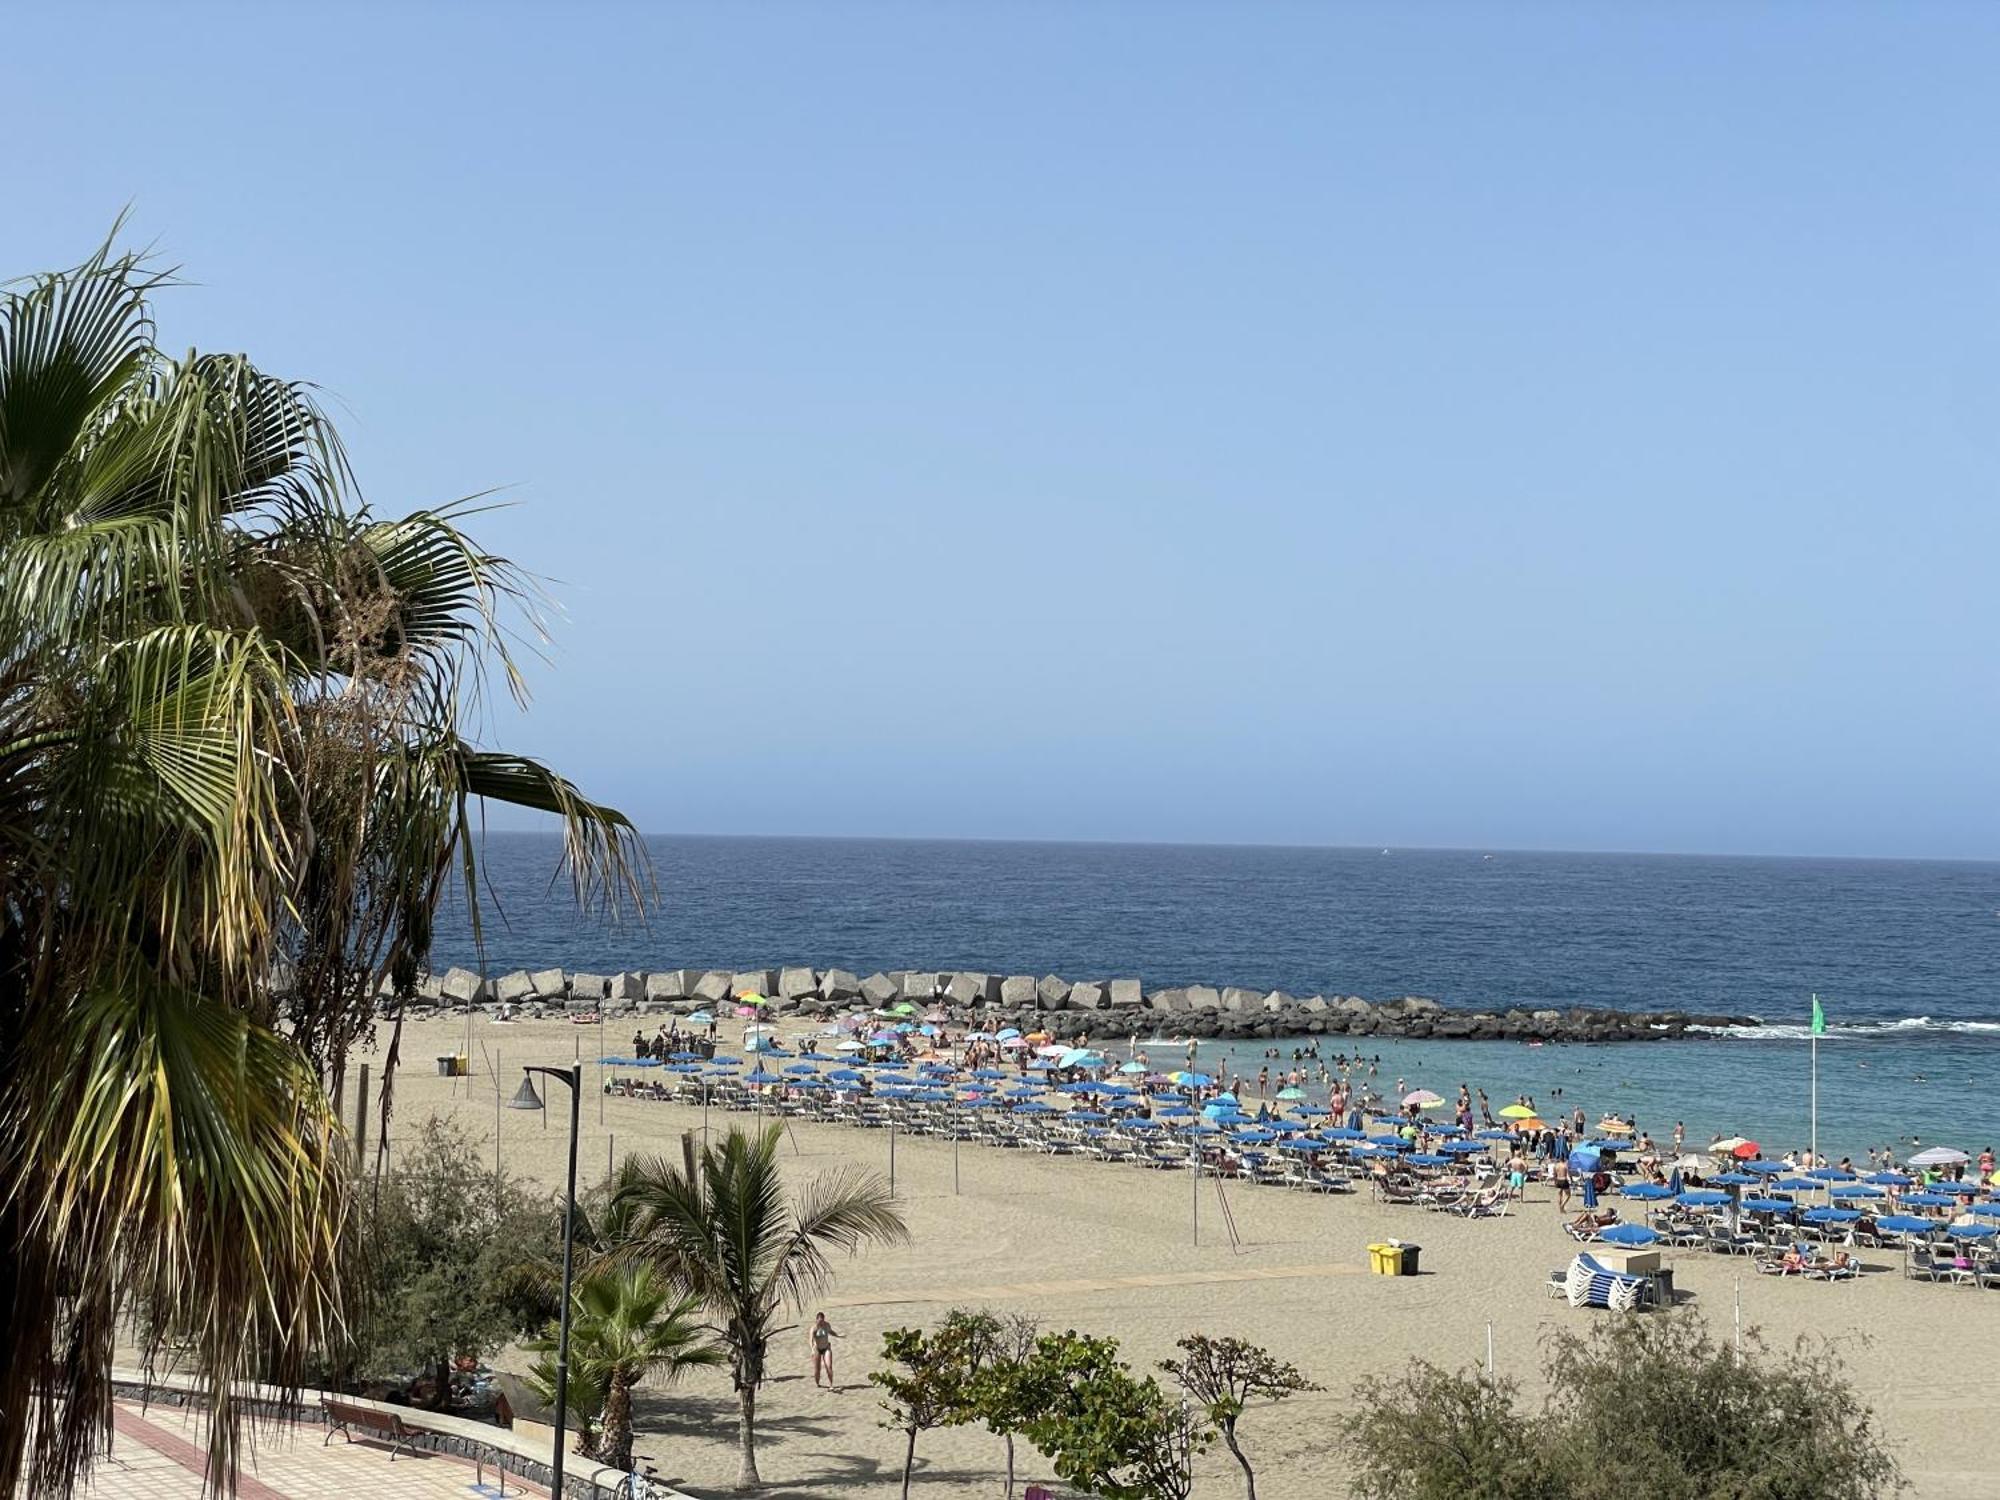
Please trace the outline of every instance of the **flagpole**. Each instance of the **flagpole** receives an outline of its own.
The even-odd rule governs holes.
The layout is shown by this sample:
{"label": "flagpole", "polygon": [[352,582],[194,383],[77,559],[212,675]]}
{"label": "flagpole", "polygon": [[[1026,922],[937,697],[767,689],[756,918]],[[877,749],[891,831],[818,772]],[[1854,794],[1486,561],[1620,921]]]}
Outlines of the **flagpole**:
{"label": "flagpole", "polygon": [[[1811,1028],[1811,1122],[1810,1126],[1811,1142],[1810,1149],[1815,1167],[1822,1165],[1817,1148],[1817,1050],[1819,1041],[1820,1027],[1815,1023]],[[1820,1014],[1816,992],[1812,997],[1815,1018]]]}

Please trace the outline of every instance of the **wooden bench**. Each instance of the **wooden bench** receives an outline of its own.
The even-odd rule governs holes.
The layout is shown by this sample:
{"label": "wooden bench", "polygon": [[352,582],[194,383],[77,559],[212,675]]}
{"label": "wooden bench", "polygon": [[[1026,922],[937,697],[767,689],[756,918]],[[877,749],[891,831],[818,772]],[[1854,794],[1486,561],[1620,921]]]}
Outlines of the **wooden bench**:
{"label": "wooden bench", "polygon": [[332,1435],[339,1433],[350,1443],[355,1440],[354,1429],[361,1429],[365,1434],[390,1442],[392,1446],[390,1461],[406,1449],[417,1434],[416,1430],[407,1425],[397,1414],[327,1396],[322,1399],[328,1430],[322,1446],[330,1443]]}

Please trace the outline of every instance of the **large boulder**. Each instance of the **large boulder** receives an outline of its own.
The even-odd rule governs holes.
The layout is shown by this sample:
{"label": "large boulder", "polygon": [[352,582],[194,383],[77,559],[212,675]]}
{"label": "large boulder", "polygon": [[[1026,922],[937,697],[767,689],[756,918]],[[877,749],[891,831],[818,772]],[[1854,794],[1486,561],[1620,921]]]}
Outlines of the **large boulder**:
{"label": "large boulder", "polygon": [[999,999],[999,980],[993,975],[961,971],[953,974],[945,986],[943,994],[955,1004],[966,1007],[992,1003]]}
{"label": "large boulder", "polygon": [[1329,1009],[1329,1003],[1322,995],[1312,995],[1300,1003],[1301,1008],[1304,1012],[1315,1015],[1322,1014]]}
{"label": "large boulder", "polygon": [[1294,997],[1285,992],[1275,990],[1262,997],[1261,1006],[1266,1013],[1282,1012],[1296,1004]]}
{"label": "large boulder", "polygon": [[938,976],[935,972],[915,971],[905,971],[899,975],[899,998],[925,1007],[936,997],[938,990]]}
{"label": "large boulder", "polygon": [[1354,1015],[1364,1015],[1371,1014],[1375,1008],[1367,1001],[1357,996],[1349,996],[1340,1000],[1336,1008],[1342,1012]]}
{"label": "large boulder", "polygon": [[1226,987],[1221,993],[1220,1006],[1225,1011],[1235,1013],[1251,1011],[1259,1008],[1261,997],[1257,992],[1241,987]]}
{"label": "large boulder", "polygon": [[732,977],[730,991],[731,998],[747,994],[768,997],[776,990],[777,973],[769,969],[738,971]]}
{"label": "large boulder", "polygon": [[1036,988],[1037,1003],[1040,1009],[1061,1010],[1067,999],[1070,987],[1069,982],[1051,973],[1038,981]]}
{"label": "large boulder", "polygon": [[838,1003],[854,999],[861,994],[861,981],[851,972],[831,968],[820,977],[819,994],[825,1000]]}
{"label": "large boulder", "polygon": [[571,974],[569,994],[571,1000],[593,1004],[601,1002],[608,990],[609,980],[606,976],[580,972]]}
{"label": "large boulder", "polygon": [[1032,976],[1017,976],[1008,976],[1001,984],[1001,1004],[1006,1009],[1027,1009],[1035,1007],[1038,1002],[1038,981]]}
{"label": "large boulder", "polygon": [[1137,1008],[1144,1003],[1143,987],[1140,980],[1132,978],[1110,980],[1107,993],[1108,1003],[1114,1008]]}
{"label": "large boulder", "polygon": [[1146,1005],[1154,1011],[1184,1013],[1189,1009],[1188,992],[1183,988],[1170,988],[1152,993],[1146,997]]}
{"label": "large boulder", "polygon": [[1189,987],[1185,992],[1189,1008],[1194,1011],[1215,1011],[1220,1008],[1221,1000],[1220,992],[1212,986],[1198,985]]}
{"label": "large boulder", "polygon": [[710,970],[702,973],[692,990],[693,998],[707,1005],[717,1005],[729,999],[732,993],[732,982],[734,975],[729,971]]}
{"label": "large boulder", "polygon": [[645,975],[632,971],[622,971],[610,978],[608,989],[608,999],[615,1003],[634,1002],[644,997]]}
{"label": "large boulder", "polygon": [[1097,1010],[1107,1003],[1108,997],[1105,986],[1097,982],[1083,981],[1070,986],[1067,996],[1067,1003],[1072,1009]]}
{"label": "large boulder", "polygon": [[532,976],[525,971],[514,971],[498,978],[494,984],[495,998],[502,1003],[519,1004],[532,1000],[536,994]]}
{"label": "large boulder", "polygon": [[860,989],[861,998],[867,1001],[872,1007],[880,1008],[888,1006],[899,998],[899,988],[896,981],[878,971],[862,982]]}
{"label": "large boulder", "polygon": [[686,998],[686,989],[681,969],[647,973],[644,989],[644,998],[650,1002],[661,1003],[676,1001]]}
{"label": "large boulder", "polygon": [[490,995],[485,981],[475,972],[462,968],[454,967],[446,973],[440,985],[440,997],[458,1004],[481,1003]]}
{"label": "large boulder", "polygon": [[542,999],[560,1001],[567,996],[567,976],[560,967],[531,972],[530,979],[536,996]]}
{"label": "large boulder", "polygon": [[776,988],[778,998],[794,1001],[815,997],[819,992],[819,980],[813,969],[805,967],[789,967],[780,971]]}

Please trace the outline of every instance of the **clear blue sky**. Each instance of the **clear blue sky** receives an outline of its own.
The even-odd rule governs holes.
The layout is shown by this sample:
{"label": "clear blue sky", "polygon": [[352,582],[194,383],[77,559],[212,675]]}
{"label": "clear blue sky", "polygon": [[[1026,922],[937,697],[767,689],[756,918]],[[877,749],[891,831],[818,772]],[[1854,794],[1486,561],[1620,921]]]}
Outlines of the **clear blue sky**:
{"label": "clear blue sky", "polygon": [[1989,5],[817,5],[11,7],[0,29],[8,145],[0,272],[74,261],[119,212],[199,282],[161,307],[168,343],[237,349],[323,386],[340,409],[370,499],[391,510],[503,485],[515,503],[484,534],[553,580],[569,614],[527,720],[497,717],[495,736],[553,759],[654,831],[856,833],[2000,856],[2000,7]]}

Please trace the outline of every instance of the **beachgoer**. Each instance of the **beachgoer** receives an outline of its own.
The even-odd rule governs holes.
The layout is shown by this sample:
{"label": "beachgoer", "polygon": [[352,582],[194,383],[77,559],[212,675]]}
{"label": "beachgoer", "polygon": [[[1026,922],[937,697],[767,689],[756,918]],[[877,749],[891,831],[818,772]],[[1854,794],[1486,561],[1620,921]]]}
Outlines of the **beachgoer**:
{"label": "beachgoer", "polygon": [[1566,1212],[1571,1194],[1571,1176],[1568,1161],[1559,1155],[1554,1162],[1552,1171],[1559,1213]]}
{"label": "beachgoer", "polygon": [[809,1332],[809,1345],[811,1350],[813,1381],[817,1388],[821,1383],[821,1376],[824,1372],[826,1389],[835,1389],[832,1340],[841,1336],[831,1326],[824,1312],[819,1312]]}

